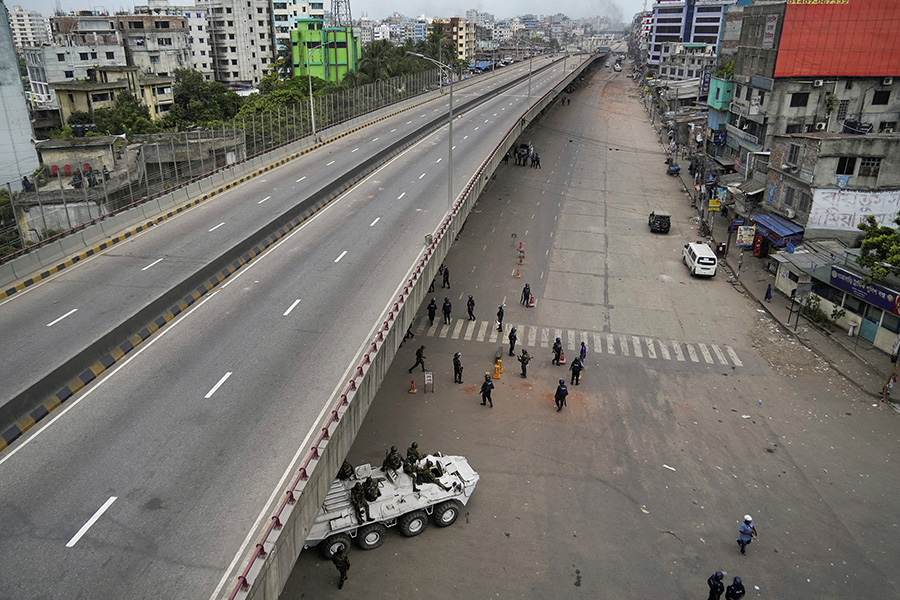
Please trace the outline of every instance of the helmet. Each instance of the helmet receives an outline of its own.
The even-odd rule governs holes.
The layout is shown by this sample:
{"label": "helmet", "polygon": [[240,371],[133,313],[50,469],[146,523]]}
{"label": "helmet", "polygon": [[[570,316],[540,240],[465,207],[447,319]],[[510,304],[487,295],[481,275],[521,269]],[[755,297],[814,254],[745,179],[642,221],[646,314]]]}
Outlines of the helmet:
{"label": "helmet", "polygon": [[561,342],[561,340],[558,336],[555,340],[557,342]]}
{"label": "helmet", "polygon": [[432,303],[436,302],[436,298],[433,297],[431,300],[431,302],[434,302]]}
{"label": "helmet", "polygon": [[722,572],[717,571],[714,575],[715,579],[718,580],[722,580],[724,576]]}
{"label": "helmet", "polygon": [[560,385],[564,385],[564,379],[559,379],[559,383]]}
{"label": "helmet", "polygon": [[417,448],[418,446],[417,442],[412,442],[411,447],[413,448]]}
{"label": "helmet", "polygon": [[397,452],[397,448],[396,446],[392,446],[390,450],[393,454],[393,452]]}
{"label": "helmet", "polygon": [[744,521],[747,522],[752,522],[752,516],[748,514],[744,516]]}
{"label": "helmet", "polygon": [[456,352],[454,355],[454,357],[458,358],[461,354],[460,352]]}
{"label": "helmet", "polygon": [[734,577],[733,583],[737,585],[740,585],[742,582],[741,578],[739,577]]}
{"label": "helmet", "polygon": [[444,301],[447,302],[449,301],[449,298],[447,297],[446,296]]}
{"label": "helmet", "polygon": [[511,330],[511,332],[513,332],[517,331],[517,327],[512,327]]}
{"label": "helmet", "polygon": [[501,304],[502,305],[498,305],[498,309],[502,309],[503,305]]}
{"label": "helmet", "polygon": [[473,296],[471,295],[468,296],[469,299],[473,299]]}

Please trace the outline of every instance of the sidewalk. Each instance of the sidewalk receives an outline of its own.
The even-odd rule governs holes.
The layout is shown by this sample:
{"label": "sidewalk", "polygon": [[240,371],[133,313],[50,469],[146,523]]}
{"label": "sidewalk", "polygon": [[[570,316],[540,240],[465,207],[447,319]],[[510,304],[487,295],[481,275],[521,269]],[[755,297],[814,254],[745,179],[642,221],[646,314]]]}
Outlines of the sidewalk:
{"label": "sidewalk", "polygon": [[[741,254],[739,249],[732,246],[728,251],[723,263],[727,268],[729,279],[760,304],[765,311],[785,329],[794,335],[807,347],[814,351],[833,368],[868,394],[881,399],[882,389],[890,374],[893,367],[888,356],[869,342],[856,336],[850,337],[847,332],[839,328],[832,331],[811,322],[804,316],[800,315],[798,327],[797,318],[798,303],[794,304],[789,326],[788,319],[791,308],[791,299],[774,290],[771,302],[764,301],[767,285],[774,282],[774,275],[765,269],[767,259],[755,258],[749,249],[744,252],[738,281],[734,280]],[[714,219],[713,236],[717,242],[727,240],[727,225],[730,219]]]}

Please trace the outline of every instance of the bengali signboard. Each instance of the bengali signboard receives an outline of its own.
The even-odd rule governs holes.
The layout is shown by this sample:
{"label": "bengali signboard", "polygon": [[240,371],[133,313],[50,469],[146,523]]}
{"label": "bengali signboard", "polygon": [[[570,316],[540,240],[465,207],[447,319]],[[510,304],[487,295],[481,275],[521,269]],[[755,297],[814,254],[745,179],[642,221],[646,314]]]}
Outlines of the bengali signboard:
{"label": "bengali signboard", "polygon": [[753,245],[756,234],[756,230],[755,226],[737,226],[736,246],[741,247],[752,247]]}
{"label": "bengali signboard", "polygon": [[768,15],[766,18],[762,46],[763,49],[773,49],[776,34],[778,19],[778,15]]}
{"label": "bengali signboard", "polygon": [[898,292],[873,283],[863,283],[862,278],[857,275],[839,267],[833,266],[830,273],[830,285],[846,292],[870,304],[896,315],[900,314],[898,310]]}

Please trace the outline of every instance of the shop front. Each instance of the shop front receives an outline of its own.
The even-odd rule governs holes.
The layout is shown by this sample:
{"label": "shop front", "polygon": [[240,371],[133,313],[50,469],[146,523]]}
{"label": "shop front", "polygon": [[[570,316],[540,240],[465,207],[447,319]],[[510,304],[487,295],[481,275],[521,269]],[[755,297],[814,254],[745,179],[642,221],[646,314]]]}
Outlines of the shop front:
{"label": "shop front", "polygon": [[786,248],[790,253],[795,245],[800,244],[803,238],[804,228],[775,214],[760,214],[750,217],[756,226],[756,236],[753,247],[753,254],[757,257],[767,257],[771,247]]}

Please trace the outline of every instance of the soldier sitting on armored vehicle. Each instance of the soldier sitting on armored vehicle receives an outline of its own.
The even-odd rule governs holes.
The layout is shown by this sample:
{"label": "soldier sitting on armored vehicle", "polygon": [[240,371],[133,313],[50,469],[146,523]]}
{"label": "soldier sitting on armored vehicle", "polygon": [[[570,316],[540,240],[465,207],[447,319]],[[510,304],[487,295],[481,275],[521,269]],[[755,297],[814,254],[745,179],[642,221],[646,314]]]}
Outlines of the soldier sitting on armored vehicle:
{"label": "soldier sitting on armored vehicle", "polygon": [[407,460],[414,463],[418,463],[424,456],[418,452],[418,446],[417,442],[413,442],[407,451]]}
{"label": "soldier sitting on armored vehicle", "polygon": [[379,481],[384,481],[384,478],[373,479],[370,475],[363,483],[363,486],[365,499],[369,502],[374,502],[381,496],[381,492],[379,488]]}
{"label": "soldier sitting on armored vehicle", "polygon": [[448,491],[452,488],[445,487],[436,476],[433,471],[433,463],[429,460],[423,468],[418,468],[416,472],[417,479],[419,484],[424,484],[429,483],[437,485],[444,491]]}
{"label": "soldier sitting on armored vehicle", "polygon": [[383,462],[382,466],[382,470],[394,483],[394,478],[390,476],[392,471],[395,477],[403,465],[403,459],[398,451],[396,446],[392,446],[389,452]]}
{"label": "soldier sitting on armored vehicle", "polygon": [[345,460],[339,470],[337,476],[338,480],[347,480],[353,478],[354,474],[354,470],[352,464]]}
{"label": "soldier sitting on armored vehicle", "polygon": [[[350,491],[351,501],[357,512],[358,520],[362,523],[372,520],[369,511],[368,503],[365,496],[365,492],[361,483],[358,481]],[[365,511],[366,518],[363,520],[363,511]]]}
{"label": "soldier sitting on armored vehicle", "polygon": [[406,459],[403,463],[403,471],[411,478],[412,484],[413,492],[417,492],[420,490],[416,487],[417,479],[417,465],[413,462]]}

